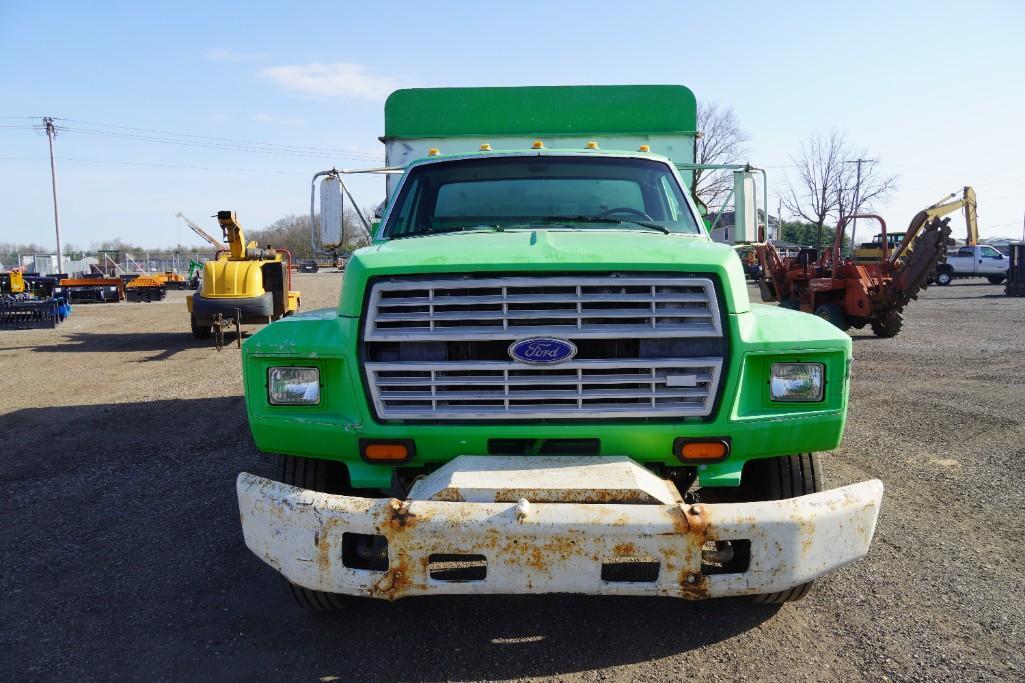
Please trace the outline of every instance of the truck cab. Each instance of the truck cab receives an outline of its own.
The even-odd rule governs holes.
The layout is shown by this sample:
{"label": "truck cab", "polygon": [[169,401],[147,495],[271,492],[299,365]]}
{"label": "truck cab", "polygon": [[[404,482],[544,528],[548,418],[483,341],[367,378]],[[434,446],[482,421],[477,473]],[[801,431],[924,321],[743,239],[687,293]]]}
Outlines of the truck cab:
{"label": "truck cab", "polygon": [[943,286],[949,285],[956,278],[985,277],[993,284],[999,284],[1006,279],[1009,266],[1009,261],[1007,257],[993,247],[986,245],[967,245],[948,252],[945,262],[936,267],[936,283]]}
{"label": "truck cab", "polygon": [[[741,263],[730,246],[712,242],[690,194],[696,114],[694,94],[681,86],[581,86],[569,87],[400,90],[386,104],[388,203],[379,223],[369,223],[374,243],[351,254],[337,307],[288,317],[261,330],[242,345],[248,419],[257,447],[280,458],[275,478],[242,473],[236,484],[245,541],[253,552],[285,577],[289,593],[305,608],[343,608],[353,596],[392,599],[424,594],[569,592],[704,598],[745,594],[769,603],[802,598],[816,578],[860,558],[869,548],[883,492],[878,480],[825,490],[817,451],[835,449],[844,430],[850,374],[851,338],[816,316],[750,302]],[[320,186],[323,224],[340,215],[346,173],[332,169]],[[346,241],[329,226],[316,246]]]}

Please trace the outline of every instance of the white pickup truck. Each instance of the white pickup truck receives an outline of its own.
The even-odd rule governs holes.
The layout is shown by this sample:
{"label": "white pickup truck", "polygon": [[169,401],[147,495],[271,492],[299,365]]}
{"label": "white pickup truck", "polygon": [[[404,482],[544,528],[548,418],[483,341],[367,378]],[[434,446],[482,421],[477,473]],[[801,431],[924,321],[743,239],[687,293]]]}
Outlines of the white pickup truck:
{"label": "white pickup truck", "polygon": [[985,245],[977,246],[963,246],[948,253],[945,263],[939,264],[936,268],[935,282],[943,286],[949,285],[954,278],[985,277],[993,284],[999,284],[1006,279],[1010,261],[1003,254],[993,247]]}

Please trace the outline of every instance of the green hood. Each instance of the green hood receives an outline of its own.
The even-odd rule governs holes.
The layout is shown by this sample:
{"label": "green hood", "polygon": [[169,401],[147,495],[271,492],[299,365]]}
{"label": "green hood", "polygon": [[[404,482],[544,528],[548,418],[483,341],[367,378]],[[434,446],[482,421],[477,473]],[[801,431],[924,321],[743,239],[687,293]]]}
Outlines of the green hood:
{"label": "green hood", "polygon": [[347,266],[339,308],[339,315],[357,317],[361,314],[367,280],[375,276],[400,274],[583,271],[661,271],[717,274],[722,287],[725,304],[729,313],[748,312],[749,304],[742,265],[731,247],[713,242],[702,236],[673,234],[667,235],[645,230],[603,229],[590,230],[524,230],[464,232],[394,240],[355,251]]}

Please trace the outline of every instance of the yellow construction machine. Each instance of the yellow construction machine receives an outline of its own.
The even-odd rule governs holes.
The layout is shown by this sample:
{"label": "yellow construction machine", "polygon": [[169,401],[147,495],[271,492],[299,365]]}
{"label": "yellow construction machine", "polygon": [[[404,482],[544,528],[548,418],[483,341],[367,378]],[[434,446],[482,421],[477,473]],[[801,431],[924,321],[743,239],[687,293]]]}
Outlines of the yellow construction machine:
{"label": "yellow construction machine", "polygon": [[193,334],[198,339],[209,338],[213,332],[220,339],[225,326],[251,323],[264,324],[296,312],[300,305],[300,292],[291,289],[292,255],[285,249],[268,247],[259,248],[255,241],[246,243],[242,227],[233,211],[219,211],[216,215],[228,248],[218,251],[215,259],[205,263],[201,291],[186,297]]}
{"label": "yellow construction machine", "polygon": [[[967,246],[976,246],[978,242],[977,206],[976,195],[972,187],[964,186],[960,199],[954,199],[959,193],[952,193],[919,213],[916,219],[921,218],[922,226],[931,219],[941,217],[959,210],[963,208],[967,227]],[[885,258],[882,242],[882,235],[876,235],[872,242],[864,243],[858,248],[854,250],[854,260],[858,263],[879,261]],[[899,248],[905,237],[903,234],[887,235],[886,253],[890,253]]]}

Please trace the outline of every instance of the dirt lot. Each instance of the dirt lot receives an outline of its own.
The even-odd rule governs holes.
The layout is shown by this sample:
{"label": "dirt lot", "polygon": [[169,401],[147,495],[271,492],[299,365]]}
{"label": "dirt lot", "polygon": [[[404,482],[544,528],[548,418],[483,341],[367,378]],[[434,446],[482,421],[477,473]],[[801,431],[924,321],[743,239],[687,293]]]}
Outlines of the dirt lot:
{"label": "dirt lot", "polygon": [[[1000,287],[963,280],[946,289],[932,288],[910,308],[904,333],[890,341],[855,331],[855,368],[849,421],[842,448],[824,457],[830,486],[879,476],[888,488],[874,546],[868,559],[822,581],[808,599],[776,610],[731,601],[688,603],[666,599],[628,599],[561,596],[423,599],[356,605],[348,614],[307,614],[289,603],[274,572],[249,553],[241,541],[233,484],[239,470],[268,473],[272,462],[251,443],[243,408],[237,349],[220,352],[191,338],[180,291],[163,303],[80,306],[58,331],[0,332],[0,548],[0,678],[254,678],[312,680],[525,678],[670,680],[677,679],[1022,679],[1025,675],[1025,582],[1019,550],[1025,526],[1025,299],[1004,298]],[[298,277],[306,310],[335,303],[340,276],[325,273]]]}

